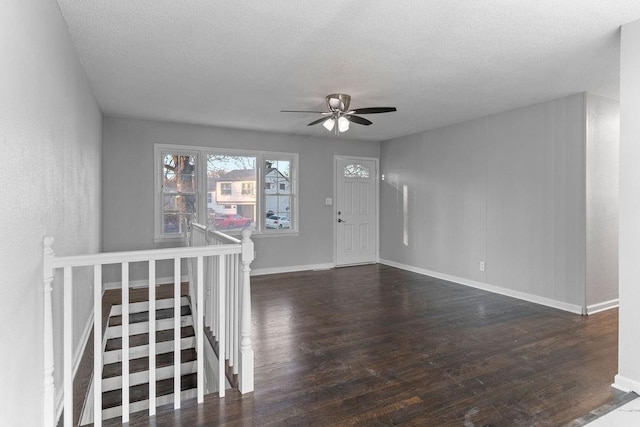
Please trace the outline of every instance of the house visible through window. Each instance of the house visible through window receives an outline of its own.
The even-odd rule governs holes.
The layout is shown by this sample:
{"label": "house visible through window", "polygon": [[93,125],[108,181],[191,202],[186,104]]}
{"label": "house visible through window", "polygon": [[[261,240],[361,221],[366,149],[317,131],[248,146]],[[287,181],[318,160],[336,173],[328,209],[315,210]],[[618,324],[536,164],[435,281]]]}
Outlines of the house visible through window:
{"label": "house visible through window", "polygon": [[265,190],[265,208],[269,216],[266,219],[266,230],[272,231],[276,230],[289,229],[295,225],[292,221],[292,209],[293,197],[291,182],[291,177],[292,161],[288,159],[273,158],[265,160],[264,169],[264,178],[265,182],[270,184],[269,190]]}
{"label": "house visible through window", "polygon": [[257,181],[256,168],[257,159],[256,155],[235,154],[220,152],[215,152],[207,154],[207,178],[218,181],[220,185],[219,191],[215,194],[213,203],[215,212],[214,227],[218,229],[223,229],[228,231],[235,230],[239,231],[247,226],[253,229],[257,227],[256,221],[257,217],[257,207],[255,190]]}

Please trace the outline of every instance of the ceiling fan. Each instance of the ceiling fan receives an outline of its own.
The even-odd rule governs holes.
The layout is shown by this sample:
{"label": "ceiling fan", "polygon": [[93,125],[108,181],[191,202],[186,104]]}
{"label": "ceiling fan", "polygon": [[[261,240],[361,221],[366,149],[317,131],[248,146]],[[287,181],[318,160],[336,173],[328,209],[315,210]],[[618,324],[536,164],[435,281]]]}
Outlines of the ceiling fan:
{"label": "ceiling fan", "polygon": [[322,123],[325,128],[330,131],[334,130],[336,135],[343,132],[346,132],[349,128],[350,123],[354,123],[367,126],[373,123],[369,120],[358,116],[355,114],[377,114],[397,111],[395,107],[372,107],[349,110],[351,96],[346,94],[337,94],[331,94],[326,96],[326,100],[328,111],[283,110],[280,112],[295,113],[318,113],[325,116],[308,124],[310,126]]}

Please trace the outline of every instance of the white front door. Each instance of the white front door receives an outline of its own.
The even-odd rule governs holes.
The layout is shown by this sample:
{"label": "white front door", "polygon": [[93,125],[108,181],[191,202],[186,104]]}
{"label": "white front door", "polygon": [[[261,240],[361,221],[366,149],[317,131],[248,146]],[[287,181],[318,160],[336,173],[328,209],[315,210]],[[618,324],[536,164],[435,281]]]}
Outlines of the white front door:
{"label": "white front door", "polygon": [[377,161],[373,159],[361,159],[344,157],[336,157],[336,203],[335,207],[336,231],[336,266],[377,262],[377,202]]}

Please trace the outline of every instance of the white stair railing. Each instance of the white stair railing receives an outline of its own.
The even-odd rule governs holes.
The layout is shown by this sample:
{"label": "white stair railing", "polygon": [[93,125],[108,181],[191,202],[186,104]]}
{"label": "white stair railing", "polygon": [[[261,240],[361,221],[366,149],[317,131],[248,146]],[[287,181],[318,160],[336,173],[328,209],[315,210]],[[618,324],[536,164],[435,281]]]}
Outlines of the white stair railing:
{"label": "white stair railing", "polygon": [[[63,269],[63,397],[64,427],[70,427],[73,423],[73,375],[72,368],[73,346],[73,295],[74,285],[72,272],[75,267],[93,267],[94,316],[93,320],[94,342],[93,421],[95,426],[100,426],[102,421],[102,389],[103,349],[102,300],[103,291],[102,278],[102,265],[120,264],[122,273],[122,423],[129,422],[129,322],[129,263],[148,262],[149,303],[149,417],[156,414],[156,376],[155,355],[156,338],[155,329],[156,295],[155,270],[157,261],[174,260],[174,408],[180,408],[181,327],[179,314],[181,309],[181,267],[183,259],[195,260],[196,307],[204,307],[204,265],[218,265],[219,311],[219,325],[223,326],[227,316],[224,312],[225,304],[225,290],[230,286],[224,282],[230,277],[224,272],[231,259],[241,259],[244,287],[239,288],[242,293],[240,363],[241,392],[245,393],[253,390],[253,352],[250,339],[250,310],[249,265],[253,259],[253,244],[250,239],[250,233],[243,232],[243,241],[220,245],[200,245],[189,247],[56,257],[53,250],[53,237],[44,237],[43,266],[44,308],[44,427],[56,426],[55,407],[53,324],[53,309],[51,295],[55,270]],[[204,327],[204,312],[198,311],[194,316],[197,350],[197,403],[204,402]],[[223,382],[218,389],[222,398],[226,386]],[[218,378],[225,379],[224,371]]]}
{"label": "white stair railing", "polygon": [[[219,365],[218,378],[224,378],[227,364],[232,374],[238,376],[238,388],[241,393],[253,392],[253,382],[254,358],[251,337],[250,265],[254,258],[254,247],[250,237],[251,233],[249,229],[242,230],[242,241],[230,236],[197,223],[191,223],[189,231],[188,245],[193,247],[206,245],[212,247],[240,245],[242,249],[240,253],[228,256],[224,259],[212,260],[204,264],[202,270],[197,270],[191,265],[189,269],[190,283],[202,283],[197,278],[204,274],[204,289],[189,289],[192,293],[203,292],[205,296],[203,308],[204,316],[204,326],[210,329],[217,346]],[[198,305],[196,311],[201,311]]]}

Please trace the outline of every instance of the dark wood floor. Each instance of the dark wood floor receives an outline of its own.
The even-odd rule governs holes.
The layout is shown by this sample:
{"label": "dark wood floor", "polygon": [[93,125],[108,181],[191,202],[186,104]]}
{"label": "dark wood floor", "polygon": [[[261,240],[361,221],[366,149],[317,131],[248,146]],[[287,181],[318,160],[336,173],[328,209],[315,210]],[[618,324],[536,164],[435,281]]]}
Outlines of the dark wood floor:
{"label": "dark wood floor", "polygon": [[201,406],[193,400],[183,402],[183,409],[174,412],[170,406],[159,409],[157,416],[148,418],[133,414],[130,425],[180,426],[280,426],[335,425],[500,426],[563,425],[620,396],[610,385],[616,372],[617,350],[617,309],[584,317],[380,265],[374,265],[315,272],[304,272],[252,278],[254,343],[255,353],[255,392],[244,396],[232,390],[223,400],[211,394]]}

